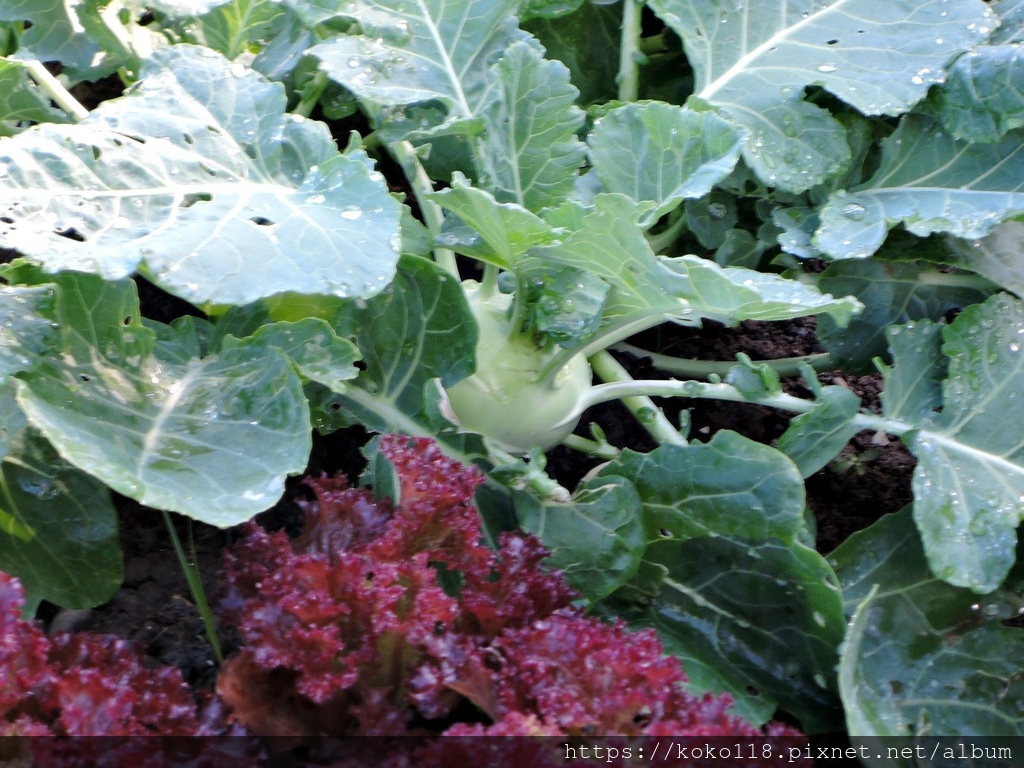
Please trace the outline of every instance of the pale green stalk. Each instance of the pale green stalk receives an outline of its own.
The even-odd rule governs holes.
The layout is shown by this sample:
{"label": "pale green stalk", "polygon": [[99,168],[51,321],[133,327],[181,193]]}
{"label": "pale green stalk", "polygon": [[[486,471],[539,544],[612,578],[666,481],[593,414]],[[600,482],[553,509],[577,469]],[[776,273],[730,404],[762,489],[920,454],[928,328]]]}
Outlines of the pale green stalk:
{"label": "pale green stalk", "polygon": [[50,73],[40,61],[28,61],[26,65],[28,72],[41,90],[45,92],[47,96],[73,119],[77,121],[83,120],[89,115],[89,111],[76,100],[59,81],[59,80]]}
{"label": "pale green stalk", "polygon": [[[623,342],[612,346],[614,350],[628,353],[640,358],[649,358],[656,369],[691,379],[706,379],[713,375],[724,377],[739,363],[735,361],[709,361],[681,358],[655,353]],[[782,377],[798,376],[801,372],[801,366],[805,364],[817,371],[833,370],[834,362],[828,352],[809,355],[767,360],[751,361],[754,366],[766,365]]]}
{"label": "pale green stalk", "polygon": [[[619,397],[606,398],[600,402],[611,399],[620,399],[623,403],[636,417],[638,421],[658,442],[683,446],[687,445],[687,441],[671,423],[659,407],[654,404],[646,394],[640,392]],[[590,393],[600,391],[607,387],[628,387],[646,383],[635,381],[623,367],[605,350],[590,356],[589,361],[596,375],[604,381],[610,383],[593,387]],[[594,403],[590,402],[590,396],[588,393],[586,405],[580,407],[581,412]]]}
{"label": "pale green stalk", "polygon": [[[414,192],[427,228],[436,239],[441,233],[444,220],[443,209],[429,198],[434,191],[432,182],[419,160],[413,145],[406,140],[387,145],[391,153],[401,166]],[[436,262],[452,275],[459,279],[459,274],[454,252],[444,248],[435,248],[434,253]]]}
{"label": "pale green stalk", "polygon": [[618,100],[625,102],[632,102],[638,100],[640,60],[644,57],[640,49],[641,23],[643,3],[636,0],[623,0],[623,15],[621,31],[620,62],[618,77]]}

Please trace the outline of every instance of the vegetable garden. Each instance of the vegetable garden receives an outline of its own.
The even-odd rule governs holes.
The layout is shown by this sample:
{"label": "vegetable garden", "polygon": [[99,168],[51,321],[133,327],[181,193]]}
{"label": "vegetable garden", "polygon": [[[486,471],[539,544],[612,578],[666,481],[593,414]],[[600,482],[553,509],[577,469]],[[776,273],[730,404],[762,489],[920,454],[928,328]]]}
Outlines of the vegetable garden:
{"label": "vegetable garden", "polygon": [[[7,636],[22,638],[2,651],[14,682],[0,700],[8,732],[101,732],[155,732],[210,732],[230,721],[267,734],[402,732],[424,722],[460,733],[794,733],[846,732],[852,736],[1022,734],[1024,576],[1015,532],[1024,514],[1024,442],[1016,408],[1024,399],[1024,58],[1024,1],[851,0],[742,3],[738,0],[80,0],[0,0],[0,250],[0,452],[0,567]],[[50,638],[15,614],[103,605],[124,581],[120,532],[140,506],[163,513],[212,643],[226,630],[231,652],[203,714],[190,713],[169,676],[151,684],[163,703],[121,701],[108,713],[99,689],[67,672],[77,663],[152,681],[129,653],[80,636]],[[915,464],[905,506],[866,496],[867,527],[822,544],[808,491],[823,475],[860,474],[899,441]],[[169,513],[222,530],[246,524],[220,576],[196,569]],[[690,357],[678,350],[736,328],[801,336],[801,350],[764,359],[745,348]],[[365,457],[347,480],[316,475],[341,436]],[[636,698],[600,686],[596,674],[567,682],[551,669],[606,666]],[[776,417],[778,433],[748,436],[735,413]],[[294,510],[290,538],[249,524],[272,507],[279,522]],[[732,428],[707,428],[707,412],[733,408]],[[260,697],[283,685],[295,712]],[[878,398],[855,395],[857,377],[881,387]],[[173,723],[144,715],[175,704]],[[99,709],[76,713],[76,695]]]}

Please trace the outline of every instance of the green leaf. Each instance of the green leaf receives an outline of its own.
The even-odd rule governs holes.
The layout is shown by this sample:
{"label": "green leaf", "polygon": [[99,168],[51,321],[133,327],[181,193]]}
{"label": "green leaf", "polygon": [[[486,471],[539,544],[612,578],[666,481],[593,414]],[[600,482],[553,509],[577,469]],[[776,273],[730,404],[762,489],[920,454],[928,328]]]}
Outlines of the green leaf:
{"label": "green leaf", "polygon": [[117,513],[112,503],[109,490],[100,482],[62,460],[49,443],[32,430],[21,430],[12,440],[10,450],[0,465],[0,569],[20,579],[28,595],[70,608],[87,608],[107,602],[119,590],[122,580],[122,561],[118,534]]}
{"label": "green leaf", "polygon": [[663,445],[646,455],[625,450],[621,457],[603,466],[596,475],[597,480],[624,476],[637,489],[644,506],[644,523],[649,541],[661,540],[665,528],[676,538],[692,538],[708,536],[744,537],[752,540],[773,539],[793,543],[803,527],[804,487],[796,467],[780,452],[770,447],[756,443],[733,432],[721,431],[708,444],[694,443],[686,447]]}
{"label": "green leaf", "polygon": [[[933,573],[949,583],[987,594],[998,587],[1015,561],[1016,528],[1024,517],[1024,448],[1017,422],[1006,414],[1012,414],[1024,388],[1024,303],[1000,293],[981,304],[968,307],[943,333],[942,354],[948,358],[948,376],[942,386],[942,413],[928,413],[927,404],[935,397],[931,375],[937,364],[915,363],[922,371],[923,394],[915,396],[902,395],[897,401],[903,414],[923,415],[925,421],[914,423],[903,439],[918,460],[913,479],[914,514]],[[903,370],[899,358],[895,369]]]}
{"label": "green leaf", "polygon": [[923,98],[930,86],[943,80],[945,66],[959,53],[982,42],[998,21],[981,0],[964,0],[953,5],[942,0],[856,0],[826,4],[806,0],[751,3],[743,0],[651,0],[650,7],[681,37],[695,75],[694,96],[717,107],[751,133],[743,157],[764,182],[791,191],[803,191],[842,171],[852,158],[841,125],[823,109],[803,100],[804,87],[818,84],[866,115],[899,115]]}
{"label": "green leaf", "polygon": [[723,268],[708,260],[693,255],[664,260],[655,256],[637,223],[650,204],[637,206],[622,194],[599,194],[595,201],[595,207],[583,216],[577,229],[559,244],[532,249],[531,256],[586,271],[604,280],[611,288],[606,301],[603,325],[599,332],[601,347],[668,318],[683,322],[696,323],[703,317],[734,325],[744,319],[775,320],[827,312],[843,323],[860,305],[852,298],[834,299],[798,282],[741,268]]}
{"label": "green leaf", "polygon": [[576,348],[598,330],[609,287],[604,281],[588,272],[572,268],[541,266],[534,260],[527,260],[519,275],[521,285],[525,285],[525,290],[532,320],[531,326],[546,338],[567,349]]}
{"label": "green leaf", "polygon": [[338,154],[326,126],[286,114],[283,88],[202,48],[177,46],[159,51],[144,65],[142,82],[127,96],[104,104],[77,126],[39,126],[0,143],[0,164],[8,169],[0,184],[0,247],[14,248],[51,271],[70,269],[95,272],[113,280],[141,270],[162,288],[193,303],[242,304],[285,291],[342,296],[365,296],[380,292],[392,276],[398,248],[399,204],[389,195],[381,177],[369,171],[361,159]]}
{"label": "green leaf", "polygon": [[657,207],[646,214],[641,224],[649,226],[684,200],[701,198],[732,172],[739,158],[746,132],[712,112],[696,112],[690,109],[655,102],[643,104],[630,104],[614,109],[594,123],[594,128],[589,138],[591,162],[607,192],[623,193],[636,202],[653,201]]}
{"label": "green leaf", "polygon": [[1001,221],[1024,212],[1024,143],[1016,131],[994,144],[967,144],[956,140],[943,131],[938,122],[921,115],[911,114],[904,118],[895,132],[883,142],[881,166],[870,180],[845,192],[836,192],[820,212],[821,222],[815,237],[816,246],[835,259],[864,258],[874,253],[882,244],[890,226],[900,222],[913,234],[923,236],[942,231],[964,238],[979,238],[991,232]]}
{"label": "green leaf", "polygon": [[31,424],[43,432],[63,458],[121,493],[154,508],[175,511],[222,528],[240,523],[272,505],[283,491],[285,477],[303,470],[310,450],[309,415],[298,377],[278,350],[233,349],[199,360],[156,346],[154,332],[141,325],[135,287],[130,281],[106,282],[92,275],[65,273],[54,277],[60,293],[53,319],[59,323],[63,337],[62,352],[43,359],[29,372],[19,374],[18,401]]}
{"label": "green leaf", "polygon": [[512,44],[492,69],[492,83],[487,105],[483,111],[485,134],[482,142],[485,159],[480,178],[481,184],[492,190],[498,201],[518,203],[529,210],[536,211],[557,205],[573,187],[578,169],[585,161],[585,147],[575,135],[583,124],[584,114],[575,104],[579,92],[569,81],[569,70],[560,62],[546,61],[534,41],[517,41]]}
{"label": "green leaf", "polygon": [[362,353],[366,367],[338,399],[357,419],[375,431],[399,431],[412,435],[433,435],[447,441],[456,441],[454,426],[437,416],[441,394],[437,384],[447,387],[474,372],[477,340],[476,327],[459,282],[429,259],[403,255],[394,284],[382,294],[366,301],[364,305],[349,304],[342,308],[333,322],[338,335],[352,340]]}
{"label": "green leaf", "polygon": [[727,690],[737,699],[737,714],[759,723],[769,718],[779,702],[803,719],[806,727],[821,725],[835,717],[833,697],[826,689],[842,629],[842,607],[827,564],[800,543],[805,533],[804,486],[797,468],[780,452],[725,430],[707,444],[694,443],[685,447],[664,445],[646,455],[629,451],[603,467],[589,484],[595,487],[619,478],[628,479],[639,495],[647,544],[641,569],[630,584],[609,598],[609,607],[620,609],[635,622],[656,627],[667,649],[683,658],[692,685],[698,690]]}
{"label": "green leaf", "polygon": [[[835,295],[854,295],[864,306],[864,311],[855,316],[846,327],[842,328],[827,316],[821,318],[817,330],[819,339],[839,367],[852,373],[864,374],[873,372],[873,359],[887,356],[886,330],[892,325],[923,319],[940,320],[951,310],[968,306],[986,299],[993,292],[975,284],[976,280],[963,280],[963,275],[940,271],[935,265],[917,261],[889,261],[875,258],[861,261],[845,261],[832,263],[816,281],[819,288]],[[908,247],[901,241],[904,255],[913,252],[913,243]],[[887,252],[896,253],[898,247],[885,246]]]}
{"label": "green leaf", "polygon": [[16,385],[11,379],[0,384],[0,461],[10,450],[11,444],[19,434],[28,424],[23,413],[16,400]]}
{"label": "green leaf", "polygon": [[39,357],[49,353],[57,335],[52,323],[44,316],[52,311],[55,298],[53,286],[0,286],[0,379],[33,366]]}
{"label": "green leaf", "polygon": [[807,478],[825,466],[842,451],[851,438],[862,429],[852,421],[860,410],[861,400],[850,390],[840,386],[827,386],[818,393],[816,406],[811,410],[795,417],[777,443],[777,449],[787,455],[798,467],[803,478]]}
{"label": "green leaf", "polygon": [[[70,3],[65,0],[0,0],[0,22],[31,22],[31,26],[22,37],[20,55],[44,61],[60,61],[65,74],[75,81],[100,78],[112,72],[123,63],[126,51],[112,44],[105,48],[104,44],[113,43],[113,36],[106,28],[102,9],[98,0]],[[111,23],[121,25],[114,19]]]}
{"label": "green leaf", "polygon": [[927,111],[939,119],[948,133],[958,140],[977,143],[997,143],[1008,131],[1024,126],[1024,61],[1017,44],[997,46],[981,46],[959,58],[950,69],[943,87],[935,90],[926,105]]}
{"label": "green leaf", "polygon": [[206,0],[182,2],[178,0],[156,0],[149,4],[152,10],[165,15],[164,23],[173,20],[180,31],[185,31],[190,42],[196,42],[217,51],[230,59],[234,59],[249,49],[253,44],[268,41],[280,33],[286,24],[292,3],[283,3],[276,0]]}
{"label": "green leaf", "polygon": [[849,733],[861,736],[995,736],[1024,735],[1021,703],[1024,699],[1024,679],[1017,661],[1024,650],[1024,637],[1019,628],[1003,626],[1001,619],[1016,617],[1024,596],[1024,574],[1018,566],[1002,589],[981,600],[973,592],[948,585],[932,576],[908,510],[885,517],[866,530],[853,535],[829,557],[840,580],[851,621],[840,664],[840,689],[846,710]]}
{"label": "green leaf", "polygon": [[389,141],[458,132],[477,134],[482,128],[481,115],[490,98],[491,65],[512,42],[521,36],[511,19],[519,0],[413,0],[407,3],[394,0],[354,0],[344,8],[344,14],[359,24],[362,35],[343,35],[308,49],[307,53],[317,59],[326,75],[358,96],[365,109],[375,116],[379,127],[385,126]]}
{"label": "green leaf", "polygon": [[64,113],[52,107],[47,96],[41,92],[28,75],[26,64],[0,57],[0,136],[12,135],[22,129],[22,123],[37,122],[65,123],[70,120]]}
{"label": "green leaf", "polygon": [[886,417],[917,424],[929,423],[941,411],[943,399],[942,382],[947,372],[947,364],[941,354],[941,341],[943,326],[937,323],[926,321],[889,327],[887,334],[887,340],[895,363],[891,368],[883,366],[885,385],[880,397]]}
{"label": "green leaf", "polygon": [[307,379],[321,384],[336,392],[343,392],[347,386],[346,382],[356,377],[359,372],[354,363],[361,358],[358,350],[350,341],[338,337],[329,323],[320,318],[307,318],[294,322],[277,322],[261,326],[253,335],[241,340],[231,336],[225,338],[222,350],[238,349],[250,350],[250,354],[258,354],[267,348],[279,348],[293,363],[301,375]]}
{"label": "green leaf", "polygon": [[620,31],[621,11],[618,4],[599,4],[585,1],[574,14],[555,18],[533,19],[524,23],[524,28],[537,37],[544,47],[548,58],[560,61],[568,67],[572,84],[580,90],[579,103],[585,105],[608,102],[616,97],[615,79],[619,68]]}
{"label": "green leaf", "polygon": [[991,234],[977,241],[968,241],[951,237],[947,239],[951,262],[981,275],[1020,298],[1024,298],[1024,271],[1021,264],[1021,254],[1024,250],[1024,222],[1014,221],[1007,221],[994,228]]}
{"label": "green leaf", "polygon": [[549,560],[551,566],[563,572],[568,581],[593,603],[610,594],[633,576],[639,566],[646,543],[644,527],[640,517],[640,500],[631,483],[623,477],[609,477],[582,483],[569,503],[545,503],[522,493],[516,512],[522,528],[539,537],[551,554]]}
{"label": "green leaf", "polygon": [[557,231],[540,218],[516,203],[498,203],[491,193],[470,186],[462,175],[454,177],[451,188],[429,195],[432,199],[456,215],[466,224],[478,232],[488,247],[489,253],[480,257],[504,269],[512,270],[520,259],[530,248],[550,242],[556,238]]}

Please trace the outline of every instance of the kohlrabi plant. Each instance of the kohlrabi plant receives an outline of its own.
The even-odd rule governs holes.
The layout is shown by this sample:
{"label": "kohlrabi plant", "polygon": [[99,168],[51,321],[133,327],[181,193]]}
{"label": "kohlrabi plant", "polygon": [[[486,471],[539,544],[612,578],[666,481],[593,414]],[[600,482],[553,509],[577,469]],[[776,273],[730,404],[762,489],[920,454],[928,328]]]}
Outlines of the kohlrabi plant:
{"label": "kohlrabi plant", "polygon": [[[265,0],[0,2],[5,98],[0,107],[0,246],[19,259],[4,269],[0,361],[3,434],[0,566],[21,577],[30,596],[76,606],[102,601],[120,580],[110,491],[219,526],[236,525],[272,505],[309,456],[310,434],[350,425],[437,439],[449,456],[488,472],[475,497],[491,544],[509,527],[536,533],[593,611],[657,629],[664,647],[684,661],[692,691],[730,692],[742,719],[763,724],[781,707],[810,732],[847,726],[853,734],[1024,733],[1024,687],[1008,664],[1024,643],[1002,620],[1022,607],[1016,530],[1024,514],[1024,450],[1013,414],[1024,397],[1021,244],[1024,240],[1024,70],[1017,46],[1024,32],[1021,0],[798,0],[746,3],[733,0]],[[825,556],[817,552],[803,480],[829,465],[861,430],[899,437],[916,458],[912,503]],[[812,317],[824,353],[778,361],[676,359],[636,340],[643,330]],[[749,402],[794,416],[775,446],[723,430],[701,443],[656,398]],[[588,407],[622,401],[658,446],[642,454],[581,421]],[[576,489],[545,475],[545,451],[563,445],[598,460]],[[136,286],[141,279],[192,305],[194,312],[167,323],[141,317]],[[867,409],[847,387],[819,383],[818,370],[882,374],[881,409]],[[123,95],[86,110],[67,89],[99,78],[128,85]],[[641,381],[628,374],[622,351],[650,360],[664,375]]]}

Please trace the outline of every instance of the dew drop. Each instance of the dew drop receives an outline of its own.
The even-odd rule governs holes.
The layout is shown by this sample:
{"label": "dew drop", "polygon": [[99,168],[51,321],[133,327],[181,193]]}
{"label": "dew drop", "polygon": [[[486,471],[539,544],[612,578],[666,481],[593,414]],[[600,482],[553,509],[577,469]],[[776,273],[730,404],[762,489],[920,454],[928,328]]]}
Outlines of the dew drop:
{"label": "dew drop", "polygon": [[846,218],[852,221],[861,221],[867,216],[867,209],[862,205],[858,203],[850,203],[841,208],[841,215]]}

